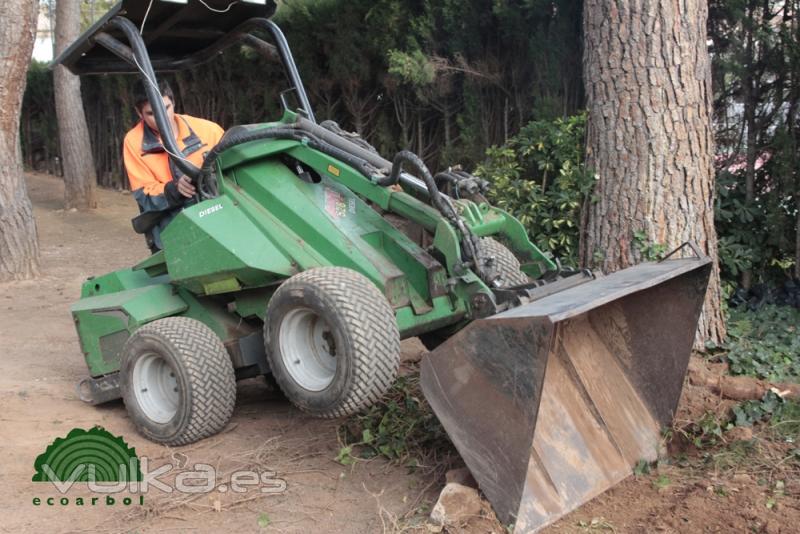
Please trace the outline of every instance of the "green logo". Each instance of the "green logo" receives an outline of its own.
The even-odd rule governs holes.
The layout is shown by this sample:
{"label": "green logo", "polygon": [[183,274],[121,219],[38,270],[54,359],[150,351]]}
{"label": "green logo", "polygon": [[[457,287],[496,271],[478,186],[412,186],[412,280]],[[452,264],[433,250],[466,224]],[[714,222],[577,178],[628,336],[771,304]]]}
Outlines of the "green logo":
{"label": "green logo", "polygon": [[97,426],[87,431],[79,428],[74,429],[64,438],[56,438],[41,455],[36,458],[34,465],[36,471],[32,478],[33,482],[119,482],[142,481],[142,475],[135,449],[129,447],[121,437],[116,437],[101,427]]}

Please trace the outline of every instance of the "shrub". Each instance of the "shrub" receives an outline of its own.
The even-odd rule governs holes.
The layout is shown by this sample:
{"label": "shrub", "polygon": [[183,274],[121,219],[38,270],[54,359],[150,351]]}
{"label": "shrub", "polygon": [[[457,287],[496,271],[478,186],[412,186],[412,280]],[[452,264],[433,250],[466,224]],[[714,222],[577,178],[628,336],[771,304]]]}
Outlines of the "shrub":
{"label": "shrub", "polygon": [[487,198],[498,207],[508,211],[522,222],[535,244],[569,264],[577,264],[582,214],[587,208],[594,182],[593,177],[584,164],[586,115],[582,114],[563,119],[535,121],[529,123],[514,137],[501,147],[492,147],[486,151],[487,159],[476,169],[475,174],[489,180],[492,185]]}

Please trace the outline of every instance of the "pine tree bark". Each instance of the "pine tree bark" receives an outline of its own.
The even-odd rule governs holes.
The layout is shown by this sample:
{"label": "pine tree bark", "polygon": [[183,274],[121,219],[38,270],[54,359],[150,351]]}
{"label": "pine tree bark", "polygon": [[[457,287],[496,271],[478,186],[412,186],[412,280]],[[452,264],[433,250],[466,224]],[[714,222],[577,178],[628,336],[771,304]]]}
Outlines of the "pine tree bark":
{"label": "pine tree bark", "polygon": [[645,259],[646,244],[662,244],[672,248],[690,240],[695,241],[715,262],[696,339],[697,346],[707,341],[721,342],[726,334],[722,310],[717,255],[717,240],[714,224],[714,190],[711,71],[706,39],[707,4],[705,0],[683,0],[679,2],[665,2],[658,0],[633,0],[626,2],[603,0],[584,0],[584,72],[589,114],[587,138],[587,163],[597,174],[596,194],[598,201],[591,206],[583,247],[584,259],[607,272],[629,267]]}
{"label": "pine tree bark", "polygon": [[[65,209],[91,210],[96,207],[95,190],[97,181],[88,129],[81,97],[80,79],[62,66],[56,66],[54,73],[54,89],[65,190]],[[56,53],[59,54],[78,37],[80,30],[81,2],[58,1],[56,5]]]}
{"label": "pine tree bark", "polygon": [[0,281],[16,280],[30,278],[38,274],[39,255],[36,225],[23,174],[19,129],[21,107],[26,81],[26,76],[34,44],[38,3],[27,0],[8,0],[0,4],[0,60]]}

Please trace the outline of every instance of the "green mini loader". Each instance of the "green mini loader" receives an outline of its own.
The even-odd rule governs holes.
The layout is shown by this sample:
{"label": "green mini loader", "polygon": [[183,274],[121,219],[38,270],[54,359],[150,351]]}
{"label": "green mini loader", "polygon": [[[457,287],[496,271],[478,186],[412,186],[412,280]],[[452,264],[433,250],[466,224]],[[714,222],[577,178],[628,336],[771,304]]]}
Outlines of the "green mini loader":
{"label": "green mini loader", "polygon": [[[534,532],[629,475],[636,462],[658,457],[662,428],[670,424],[678,402],[711,267],[710,259],[698,252],[604,276],[586,271],[565,271],[533,244],[519,221],[483,198],[487,183],[463,171],[448,170],[433,175],[415,154],[402,150],[389,162],[358,136],[316,120],[286,40],[271,18],[276,6],[272,1],[182,0],[121,1],[55,60],[76,74],[133,73],[143,77],[160,131],[171,132],[154,73],[197,67],[231,45],[246,45],[282,63],[289,88],[282,95],[284,114],[277,122],[232,127],[206,155],[201,169],[180,158],[175,139],[168,133],[161,139],[175,166],[194,181],[199,193],[195,203],[182,210],[162,232],[163,249],[132,267],[87,279],[72,313],[90,375],[78,385],[81,398],[95,404],[122,398],[137,429],[151,441],[183,446],[221,431],[234,411],[237,379],[270,374],[288,399],[300,409],[319,418],[352,415],[379,400],[391,385],[398,370],[401,339],[417,335],[432,351],[423,358],[421,373],[423,392],[503,523],[515,523],[516,532]],[[133,220],[136,232],[147,232],[163,214],[147,212]],[[284,96],[293,91],[298,105],[292,109]]]}

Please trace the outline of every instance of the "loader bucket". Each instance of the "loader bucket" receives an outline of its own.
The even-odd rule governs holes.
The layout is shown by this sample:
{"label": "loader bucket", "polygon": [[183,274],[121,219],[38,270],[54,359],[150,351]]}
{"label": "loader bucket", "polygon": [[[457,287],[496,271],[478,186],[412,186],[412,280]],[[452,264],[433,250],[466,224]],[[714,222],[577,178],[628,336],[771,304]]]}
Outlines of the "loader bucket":
{"label": "loader bucket", "polygon": [[670,426],[680,395],[712,264],[706,257],[642,264],[563,291],[488,318],[475,321],[424,358],[421,371],[422,391],[502,522],[515,524],[515,533],[535,532],[627,477],[638,460],[654,461],[661,451],[662,428]]}

